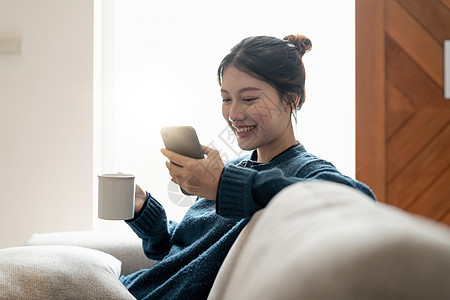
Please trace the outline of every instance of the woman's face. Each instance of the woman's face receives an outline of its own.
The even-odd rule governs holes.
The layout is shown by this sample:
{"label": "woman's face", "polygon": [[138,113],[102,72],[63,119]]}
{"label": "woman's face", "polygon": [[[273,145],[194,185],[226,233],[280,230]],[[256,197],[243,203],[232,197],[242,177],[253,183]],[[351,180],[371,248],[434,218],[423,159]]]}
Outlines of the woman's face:
{"label": "woman's face", "polygon": [[235,134],[240,148],[244,150],[262,149],[266,148],[273,149],[279,148],[290,141],[286,141],[290,138],[288,127],[291,125],[290,120],[290,110],[288,105],[283,104],[276,90],[266,82],[255,78],[239,70],[233,66],[229,66],[224,70],[222,80],[221,92],[223,100],[222,110],[223,116],[232,130]]}

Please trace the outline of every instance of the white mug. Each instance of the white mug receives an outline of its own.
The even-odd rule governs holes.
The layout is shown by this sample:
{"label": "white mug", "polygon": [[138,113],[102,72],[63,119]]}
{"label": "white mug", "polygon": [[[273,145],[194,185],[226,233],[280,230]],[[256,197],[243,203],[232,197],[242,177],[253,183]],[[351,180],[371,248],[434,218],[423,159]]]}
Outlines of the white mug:
{"label": "white mug", "polygon": [[134,218],[135,192],[134,175],[126,174],[105,174],[101,175],[98,175],[99,182],[98,189],[98,217],[102,219],[111,220],[128,220]]}

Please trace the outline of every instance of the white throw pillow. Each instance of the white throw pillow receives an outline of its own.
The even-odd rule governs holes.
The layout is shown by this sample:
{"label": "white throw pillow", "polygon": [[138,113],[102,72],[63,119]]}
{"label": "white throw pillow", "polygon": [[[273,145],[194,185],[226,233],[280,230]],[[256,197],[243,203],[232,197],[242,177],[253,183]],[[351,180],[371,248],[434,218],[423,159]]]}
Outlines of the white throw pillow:
{"label": "white throw pillow", "polygon": [[121,262],[111,255],[100,251],[74,246],[27,246],[0,249],[0,299],[135,299],[118,279],[120,274]]}

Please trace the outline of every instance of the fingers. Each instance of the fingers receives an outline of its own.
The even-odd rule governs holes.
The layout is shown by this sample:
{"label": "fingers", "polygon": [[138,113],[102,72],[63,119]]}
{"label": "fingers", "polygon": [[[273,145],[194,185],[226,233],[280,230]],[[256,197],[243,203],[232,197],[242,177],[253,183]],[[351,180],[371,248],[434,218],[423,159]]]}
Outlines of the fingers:
{"label": "fingers", "polygon": [[184,182],[184,178],[185,178],[189,175],[185,168],[182,167],[177,165],[172,162],[168,161],[165,162],[165,163],[172,181],[178,184]]}
{"label": "fingers", "polygon": [[202,149],[206,155],[206,159],[196,159],[184,156],[172,151],[162,148],[161,152],[169,161],[166,162],[166,166],[169,171],[170,176],[177,182],[184,182],[192,176],[198,176],[203,177],[203,180],[210,181],[218,176],[220,177],[221,170],[222,170],[224,166],[218,150],[202,145]]}
{"label": "fingers", "polygon": [[171,181],[183,187],[188,192],[192,193],[192,188],[189,184],[189,180],[192,179],[192,174],[199,173],[200,164],[199,163],[200,160],[180,155],[172,151],[165,149],[160,150],[169,160],[165,162],[167,168],[171,177]]}
{"label": "fingers", "polygon": [[[180,165],[183,161],[194,160],[196,159],[185,156],[181,155],[177,153],[164,148],[161,148],[161,153],[165,156],[172,162],[176,163]],[[216,149],[203,145],[201,145],[203,151],[207,156],[213,154],[219,154],[219,153]]]}
{"label": "fingers", "polygon": [[216,149],[208,147],[209,146],[201,145],[202,148],[204,153],[208,156],[212,154],[213,153],[217,152],[218,154],[218,151]]}
{"label": "fingers", "polygon": [[161,153],[168,158],[171,163],[177,165],[181,167],[185,167],[185,168],[193,165],[193,164],[198,160],[193,158],[181,155],[177,153],[163,148],[162,150],[161,148]]}
{"label": "fingers", "polygon": [[175,164],[170,162],[171,161],[166,161],[165,163],[166,167],[168,170],[171,177],[171,181],[177,184],[179,184],[180,181],[184,181],[182,179],[181,171],[182,172],[184,168],[179,166]]}
{"label": "fingers", "polygon": [[205,153],[206,154],[212,150],[214,150],[214,149],[204,145],[201,145],[202,149]]}
{"label": "fingers", "polygon": [[169,170],[169,174],[173,177],[175,177],[175,175],[180,173],[182,168],[182,167],[175,164],[170,161],[166,161],[165,164],[168,170]]}
{"label": "fingers", "polygon": [[187,157],[184,156],[177,153],[163,148],[162,150],[161,148],[161,153],[168,158],[171,162],[176,164],[180,166],[184,166],[183,162]]}

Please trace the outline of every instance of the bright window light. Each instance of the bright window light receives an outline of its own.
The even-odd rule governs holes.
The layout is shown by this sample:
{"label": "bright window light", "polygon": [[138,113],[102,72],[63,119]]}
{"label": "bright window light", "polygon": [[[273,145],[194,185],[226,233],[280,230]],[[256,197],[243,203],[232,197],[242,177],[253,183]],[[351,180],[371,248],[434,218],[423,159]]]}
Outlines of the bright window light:
{"label": "bright window light", "polygon": [[180,220],[186,210],[190,200],[181,196],[169,183],[170,178],[164,163],[166,158],[159,152],[163,145],[159,130],[165,125],[190,125],[196,129],[202,144],[209,145],[221,151],[225,161],[243,153],[236,145],[236,141],[229,133],[221,114],[221,98],[216,76],[217,68],[220,62],[233,46],[245,37],[257,35],[268,35],[282,38],[286,35],[299,33],[308,36],[312,42],[312,50],[303,57],[306,71],[306,101],[298,116],[297,137],[311,153],[330,161],[344,174],[354,177],[355,136],[354,97],[355,80],[354,75],[354,1],[317,0],[281,0],[277,1],[261,0],[242,1],[180,0],[165,1],[129,0],[103,1],[102,24],[102,54],[96,57],[101,60],[102,93],[97,103],[97,116],[98,128],[96,146],[98,173],[123,172],[135,174],[137,183],[152,194],[166,209],[169,219]]}

